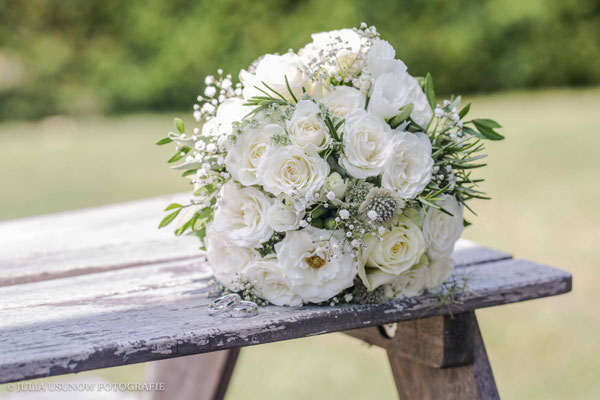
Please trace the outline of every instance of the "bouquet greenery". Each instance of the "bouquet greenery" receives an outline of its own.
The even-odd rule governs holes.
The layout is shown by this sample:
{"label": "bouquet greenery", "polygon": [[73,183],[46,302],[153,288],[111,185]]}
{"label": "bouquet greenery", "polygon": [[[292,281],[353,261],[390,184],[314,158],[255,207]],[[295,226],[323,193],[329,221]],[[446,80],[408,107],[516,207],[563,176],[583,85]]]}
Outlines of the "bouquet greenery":
{"label": "bouquet greenery", "polygon": [[195,190],[189,204],[170,204],[160,228],[178,219],[176,234],[195,234],[202,240],[208,261],[220,286],[263,304],[298,306],[309,303],[381,302],[396,297],[414,296],[426,290],[435,291],[451,276],[454,265],[450,255],[467,222],[462,213],[470,198],[486,199],[471,171],[484,166],[483,140],[501,140],[498,123],[489,119],[465,120],[471,104],[462,107],[460,95],[436,104],[432,76],[412,77],[389,43],[380,38],[375,28],[362,23],[361,27],[314,34],[311,42],[297,52],[264,55],[240,72],[238,84],[222,71],[205,79],[206,88],[194,108],[194,118],[200,124],[189,133],[180,119],[175,120],[176,130],[157,143],[161,145],[173,142],[178,147],[168,163],[182,162],[172,167],[191,180]]}

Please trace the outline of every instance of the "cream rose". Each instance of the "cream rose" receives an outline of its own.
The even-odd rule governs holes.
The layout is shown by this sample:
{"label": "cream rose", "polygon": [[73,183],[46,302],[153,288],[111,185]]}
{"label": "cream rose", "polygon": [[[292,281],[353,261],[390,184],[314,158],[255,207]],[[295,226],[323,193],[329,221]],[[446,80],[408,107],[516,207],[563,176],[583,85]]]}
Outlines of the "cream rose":
{"label": "cream rose", "polygon": [[390,284],[395,297],[399,298],[416,296],[422,293],[426,287],[429,277],[427,269],[424,267],[418,267],[404,272],[397,276]]}
{"label": "cream rose", "polygon": [[353,87],[345,86],[338,86],[327,93],[327,94],[321,101],[328,109],[333,116],[343,119],[349,114],[357,110],[363,110],[365,107],[366,99],[363,93]]}
{"label": "cream rose", "polygon": [[258,168],[257,173],[259,181],[265,190],[275,195],[286,194],[286,195],[299,194],[306,197],[309,194],[317,193],[323,185],[325,180],[329,173],[329,166],[325,160],[315,153],[307,153],[295,146],[291,145],[282,147],[273,147],[267,152]]}
{"label": "cream rose", "polygon": [[[329,175],[325,181],[324,188],[323,188],[326,195],[331,191],[334,195],[336,200],[343,200],[345,195],[346,190],[348,185],[346,181],[342,178],[340,174],[336,172],[334,172]],[[328,200],[333,201],[332,198]]]}
{"label": "cream rose", "polygon": [[236,291],[240,290],[240,282],[242,278],[242,270],[259,256],[256,251],[245,247],[235,246],[229,242],[210,225],[207,230],[204,242],[206,247],[206,255],[210,266],[217,280],[227,288],[232,291]]}
{"label": "cream rose", "polygon": [[256,248],[269,239],[274,232],[267,222],[267,212],[271,205],[270,199],[257,189],[250,187],[239,188],[237,184],[230,180],[221,188],[212,226],[218,232],[230,242],[235,245],[245,247]]}
{"label": "cream rose", "polygon": [[451,275],[454,268],[454,261],[450,258],[445,258],[447,259],[431,260],[425,269],[427,273],[425,286],[429,289],[432,289],[436,288],[446,281]]}
{"label": "cream rose", "polygon": [[383,284],[392,282],[398,275],[419,263],[426,250],[424,237],[419,228],[407,216],[401,215],[395,225],[381,236],[381,241],[377,238],[369,235],[365,237],[366,247],[362,249],[362,263],[358,273],[366,287],[371,290]]}
{"label": "cream rose", "polygon": [[281,201],[277,198],[268,210],[267,217],[268,222],[272,229],[278,232],[283,232],[298,229],[300,222],[304,216],[304,212],[297,211],[291,201]]}
{"label": "cream rose", "polygon": [[283,55],[267,54],[258,60],[254,74],[242,69],[239,78],[244,87],[243,92],[244,99],[248,100],[253,97],[258,96],[265,96],[257,87],[275,96],[263,83],[263,82],[289,100],[293,100],[286,84],[286,76],[292,93],[299,99],[303,94],[302,87],[307,86],[310,82],[306,73],[306,68],[300,57],[293,53],[289,52]]}
{"label": "cream rose", "polygon": [[440,210],[429,208],[423,221],[423,233],[427,246],[427,253],[431,260],[445,259],[449,258],[453,250],[455,243],[460,237],[464,228],[463,225],[463,206],[452,196],[448,195],[444,195],[441,201],[436,203],[454,216],[450,216]]}
{"label": "cream rose", "polygon": [[385,73],[394,73],[396,74],[405,72],[407,69],[406,65],[400,60],[395,60],[395,50],[387,41],[376,38],[374,41],[367,54],[367,69],[375,79],[376,78]]}
{"label": "cream rose", "polygon": [[318,105],[309,100],[300,100],[296,105],[291,119],[286,122],[287,129],[289,134],[290,141],[295,145],[307,151],[320,152],[325,150],[330,146],[332,139],[320,115],[321,112]]}
{"label": "cream rose", "polygon": [[317,303],[328,300],[343,290],[353,285],[353,281],[357,273],[357,264],[349,246],[344,240],[344,235],[342,231],[330,231],[309,226],[303,230],[287,232],[285,239],[275,245],[278,261],[286,278],[291,285],[295,293],[299,295],[305,302]]}
{"label": "cream rose", "polygon": [[252,108],[243,105],[245,100],[238,98],[228,98],[218,107],[216,115],[202,126],[202,134],[205,136],[210,136],[231,135],[233,123],[241,121],[252,109]]}
{"label": "cream rose", "polygon": [[407,104],[412,103],[414,108],[411,114],[411,118],[422,127],[426,128],[433,114],[425,95],[418,83],[416,79],[405,72],[401,73],[386,73],[379,76],[375,81],[371,90],[371,95],[368,108],[368,111],[375,114],[383,119],[387,119],[397,115],[400,109]]}
{"label": "cream rose", "polygon": [[335,51],[336,66],[325,66],[331,68],[327,73],[350,71],[348,72],[358,72],[360,67],[359,52],[361,49],[361,37],[351,29],[343,29],[317,33],[311,35],[313,41],[307,45],[298,52],[300,56],[307,63],[314,59],[322,59],[325,52]]}
{"label": "cream rose", "polygon": [[344,153],[340,158],[340,164],[353,178],[364,179],[371,176],[376,176],[381,173],[390,152],[389,144],[392,137],[391,129],[387,123],[378,117],[363,110],[357,110],[347,116],[346,120],[343,126],[344,135],[343,140],[343,147]]}
{"label": "cream rose", "polygon": [[271,139],[272,135],[285,134],[284,128],[279,125],[273,124],[263,126],[256,128],[246,128],[243,133],[238,136],[236,141],[230,148],[225,161],[226,168],[233,178],[245,186],[258,184],[257,175],[257,169],[264,155],[271,146]]}
{"label": "cream rose", "polygon": [[252,292],[257,296],[264,299],[277,306],[302,306],[302,299],[292,289],[291,285],[285,277],[276,257],[269,257],[271,258],[259,259],[247,265],[243,272],[244,280],[250,283],[254,286]]}
{"label": "cream rose", "polygon": [[434,162],[431,155],[432,151],[431,143],[426,135],[422,133],[414,133],[403,131],[395,131],[391,143],[391,152],[383,171],[381,183],[383,187],[396,192],[402,199],[412,199],[421,193],[430,181],[432,176],[432,171]]}

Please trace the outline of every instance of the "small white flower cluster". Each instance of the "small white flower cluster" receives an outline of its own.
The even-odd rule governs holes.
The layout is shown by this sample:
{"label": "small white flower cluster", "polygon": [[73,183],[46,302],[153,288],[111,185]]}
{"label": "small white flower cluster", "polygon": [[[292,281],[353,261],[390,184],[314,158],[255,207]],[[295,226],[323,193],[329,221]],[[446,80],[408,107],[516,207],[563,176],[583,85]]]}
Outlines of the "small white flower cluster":
{"label": "small white flower cluster", "polygon": [[[244,294],[257,296],[273,304],[296,306],[308,303],[359,302],[374,290],[389,297],[413,295],[440,285],[452,272],[451,252],[463,229],[463,206],[453,166],[433,158],[442,150],[461,141],[463,126],[454,101],[432,108],[423,88],[396,56],[393,47],[379,37],[375,28],[362,24],[360,28],[318,33],[298,53],[266,54],[240,73],[240,83],[234,84],[230,75],[207,76],[206,88],[195,106],[194,118],[204,123],[189,136],[182,132],[168,135],[181,148],[184,163],[174,168],[185,170],[195,186],[196,206],[192,229],[204,239],[208,260],[218,281],[231,291],[244,287]],[[358,284],[366,290],[351,290]]]}
{"label": "small white flower cluster", "polygon": [[234,87],[233,85],[232,76],[229,74],[223,77],[223,70],[219,69],[217,72],[217,77],[210,75],[207,76],[204,81],[206,86],[203,95],[199,95],[197,98],[198,103],[194,104],[194,111],[193,115],[195,120],[198,121],[208,120],[215,115],[217,109],[220,104],[224,103],[226,99],[242,95],[242,89],[241,83],[237,83]]}

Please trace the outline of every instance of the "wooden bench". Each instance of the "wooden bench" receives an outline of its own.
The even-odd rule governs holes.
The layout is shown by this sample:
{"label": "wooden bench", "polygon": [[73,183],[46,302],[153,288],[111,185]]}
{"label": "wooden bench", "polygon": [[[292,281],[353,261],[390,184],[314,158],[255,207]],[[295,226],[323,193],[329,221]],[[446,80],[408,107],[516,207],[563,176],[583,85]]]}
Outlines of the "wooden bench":
{"label": "wooden bench", "polygon": [[460,303],[438,308],[439,299],[431,295],[395,301],[379,305],[291,308],[270,306],[260,309],[258,316],[245,319],[209,316],[207,312],[210,273],[194,237],[176,238],[169,231],[156,229],[163,207],[183,196],[174,195],[109,206],[0,223],[0,383],[10,382],[143,362],[168,359],[152,365],[152,380],[165,382],[166,391],[152,393],[153,399],[206,399],[223,397],[240,347],[342,331],[387,350],[401,399],[468,398],[498,398],[498,393],[474,313],[475,309],[566,293],[571,289],[571,276],[567,272],[523,260],[516,260],[506,253],[489,249],[461,239],[454,253],[457,279],[468,278],[468,290]]}

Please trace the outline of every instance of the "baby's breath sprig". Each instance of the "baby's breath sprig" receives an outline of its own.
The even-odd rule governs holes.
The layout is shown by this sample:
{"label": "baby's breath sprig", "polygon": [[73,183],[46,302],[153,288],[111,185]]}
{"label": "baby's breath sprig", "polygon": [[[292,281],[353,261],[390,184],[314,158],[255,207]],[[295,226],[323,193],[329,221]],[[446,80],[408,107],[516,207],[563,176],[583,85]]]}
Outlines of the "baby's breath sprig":
{"label": "baby's breath sprig", "polygon": [[214,116],[219,105],[229,98],[242,95],[242,87],[240,83],[233,85],[232,74],[223,75],[223,70],[218,68],[216,76],[210,75],[206,77],[204,82],[206,86],[204,90],[203,94],[197,96],[197,102],[193,107],[194,111],[193,116],[195,120],[199,122],[208,120]]}

